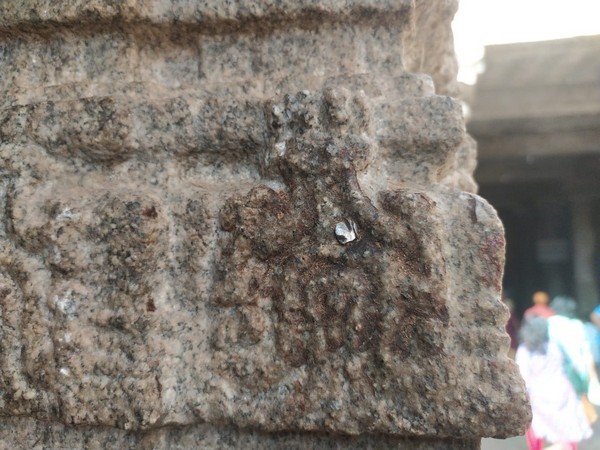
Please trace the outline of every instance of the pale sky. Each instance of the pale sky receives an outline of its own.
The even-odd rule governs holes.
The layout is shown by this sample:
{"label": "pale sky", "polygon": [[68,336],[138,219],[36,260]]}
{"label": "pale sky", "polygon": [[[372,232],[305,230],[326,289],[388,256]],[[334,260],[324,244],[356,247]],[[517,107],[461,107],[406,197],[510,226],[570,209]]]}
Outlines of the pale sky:
{"label": "pale sky", "polygon": [[585,35],[600,34],[600,0],[460,0],[460,6],[453,23],[456,50],[460,65],[459,80],[474,84],[476,75],[483,67],[481,63],[484,45],[557,39]]}

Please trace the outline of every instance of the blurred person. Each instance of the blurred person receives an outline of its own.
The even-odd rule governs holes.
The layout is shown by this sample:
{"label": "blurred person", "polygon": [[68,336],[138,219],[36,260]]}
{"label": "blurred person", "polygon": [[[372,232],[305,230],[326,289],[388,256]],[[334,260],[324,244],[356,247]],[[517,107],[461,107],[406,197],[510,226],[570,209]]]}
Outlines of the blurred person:
{"label": "blurred person", "polygon": [[516,360],[526,384],[530,398],[533,416],[532,423],[526,434],[529,450],[542,450],[545,441],[559,445],[566,449],[576,450],[578,443],[592,435],[592,431],[583,404],[564,371],[564,356],[557,343],[550,340],[548,319],[538,316],[532,316],[525,319],[520,330],[520,344],[516,353]]}
{"label": "blurred person", "polygon": [[550,301],[550,297],[547,292],[542,291],[538,291],[533,294],[532,300],[534,305],[526,310],[525,309],[524,315],[524,319],[533,316],[540,316],[546,318],[548,318],[554,315],[554,311],[548,305]]}
{"label": "blurred person", "polygon": [[571,360],[574,368],[584,377],[589,381],[591,377],[596,376],[592,352],[587,337],[584,325],[576,316],[577,305],[574,299],[564,296],[558,296],[553,299],[550,305],[555,314],[553,317],[548,318],[549,339],[557,343],[559,347]]}
{"label": "blurred person", "polygon": [[593,324],[600,330],[600,305],[599,305],[594,308],[590,315],[590,319]]}
{"label": "blurred person", "polygon": [[548,319],[548,327],[549,339],[557,344],[565,359],[564,368],[568,377],[573,385],[575,390],[580,397],[590,423],[596,422],[598,416],[594,407],[588,400],[588,390],[591,382],[598,383],[597,374],[592,353],[582,321],[576,318],[577,304],[574,299],[564,296],[558,296],[553,299],[550,305],[556,314]]}
{"label": "blurred person", "polygon": [[600,367],[600,304],[593,309],[590,315],[590,323],[586,324],[587,326],[586,330],[588,333],[588,338],[592,347],[592,351],[597,371]]}
{"label": "blurred person", "polygon": [[600,330],[594,323],[590,322],[585,322],[584,326],[586,334],[586,338],[589,344],[596,370],[597,373],[600,366]]}
{"label": "blurred person", "polygon": [[600,406],[600,384],[598,381],[597,375],[600,367],[600,330],[593,323],[588,321],[584,325],[587,340],[591,350],[596,378],[592,376],[589,381],[589,385],[587,395],[589,401],[596,406]]}

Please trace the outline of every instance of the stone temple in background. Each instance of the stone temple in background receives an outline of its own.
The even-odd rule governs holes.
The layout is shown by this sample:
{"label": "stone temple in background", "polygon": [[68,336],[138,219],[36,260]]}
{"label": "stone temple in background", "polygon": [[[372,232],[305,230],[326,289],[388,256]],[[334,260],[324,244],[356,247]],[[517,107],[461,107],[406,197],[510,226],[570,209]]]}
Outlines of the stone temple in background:
{"label": "stone temple in background", "polygon": [[514,363],[507,357],[506,310],[500,302],[505,233],[493,208],[474,193],[475,145],[466,133],[456,93],[456,67],[449,24],[458,4],[452,0],[195,1],[173,0],[10,0],[0,3],[0,441],[9,448],[172,449],[183,448],[319,448],[478,449],[481,436],[501,437],[524,433],[530,416],[526,392]]}
{"label": "stone temple in background", "polygon": [[600,302],[600,35],[550,41],[493,46],[486,48],[485,73],[478,80],[471,103],[473,111],[468,128],[477,140],[479,149],[479,165],[476,175],[483,195],[497,208],[506,228],[508,245],[505,287],[521,312],[530,305],[532,292],[545,289],[553,295],[568,295],[577,299],[581,316],[587,320],[592,309]]}

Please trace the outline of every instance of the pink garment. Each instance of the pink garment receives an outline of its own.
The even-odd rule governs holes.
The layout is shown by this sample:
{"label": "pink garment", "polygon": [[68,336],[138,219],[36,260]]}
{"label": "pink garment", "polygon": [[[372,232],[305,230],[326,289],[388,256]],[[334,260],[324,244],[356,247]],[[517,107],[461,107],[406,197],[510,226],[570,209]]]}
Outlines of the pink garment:
{"label": "pink garment", "polygon": [[[529,450],[543,450],[544,446],[544,439],[536,436],[533,432],[531,426],[527,431],[525,436],[527,441],[528,447]],[[562,446],[568,450],[577,450],[577,443],[562,443]]]}
{"label": "pink garment", "polygon": [[555,313],[550,307],[546,305],[539,304],[533,306],[524,311],[523,317],[526,318],[536,316],[547,318],[551,317],[555,315]]}
{"label": "pink garment", "polygon": [[535,435],[531,427],[527,430],[526,434],[526,438],[529,450],[543,450],[543,439],[536,436]]}
{"label": "pink garment", "polygon": [[576,443],[588,438],[592,435],[592,430],[589,424],[581,402],[563,371],[563,355],[556,344],[548,342],[546,354],[530,352],[523,344],[518,347],[516,355],[516,360],[527,386],[531,402],[533,417],[531,429],[536,437],[543,438],[552,443]]}

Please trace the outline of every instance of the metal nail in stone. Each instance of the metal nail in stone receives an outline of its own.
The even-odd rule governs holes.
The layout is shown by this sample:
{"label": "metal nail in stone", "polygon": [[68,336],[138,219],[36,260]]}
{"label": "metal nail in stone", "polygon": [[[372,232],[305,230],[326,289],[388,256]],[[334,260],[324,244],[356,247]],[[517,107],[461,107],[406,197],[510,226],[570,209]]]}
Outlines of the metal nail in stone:
{"label": "metal nail in stone", "polygon": [[353,220],[349,219],[344,219],[344,221],[337,223],[335,227],[335,234],[338,241],[342,244],[346,244],[353,241],[357,238],[357,229],[356,224]]}

